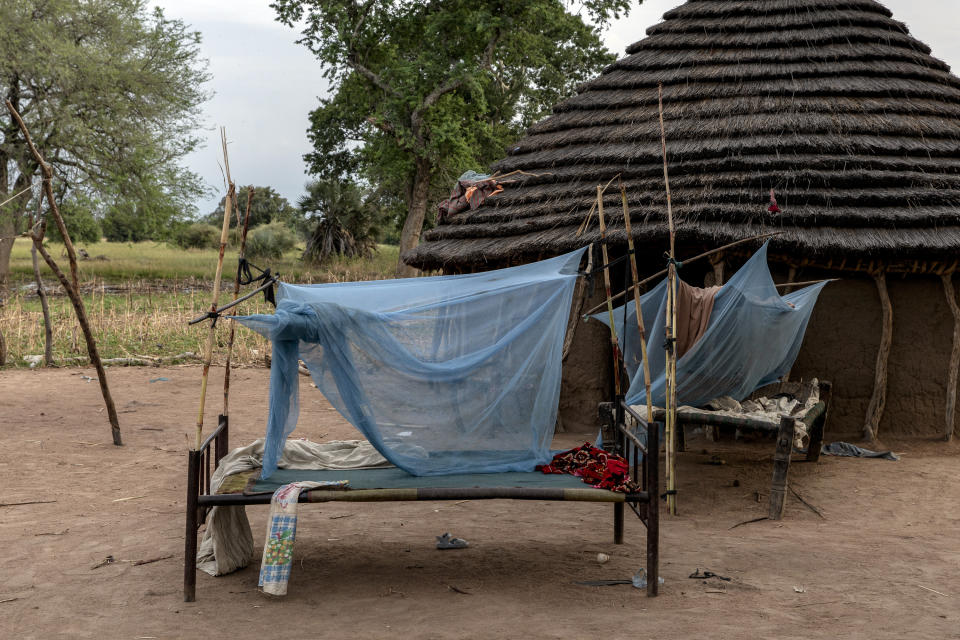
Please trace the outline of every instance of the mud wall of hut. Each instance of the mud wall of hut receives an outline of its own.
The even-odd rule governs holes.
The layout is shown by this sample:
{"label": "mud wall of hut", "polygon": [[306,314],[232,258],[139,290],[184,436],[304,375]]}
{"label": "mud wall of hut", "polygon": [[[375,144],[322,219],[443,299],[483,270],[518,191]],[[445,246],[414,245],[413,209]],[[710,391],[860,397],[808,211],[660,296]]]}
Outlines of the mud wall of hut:
{"label": "mud wall of hut", "polygon": [[[611,352],[609,332],[606,326],[596,321],[584,322],[580,319],[568,354],[563,366],[559,412],[561,423],[566,431],[588,433],[595,435],[599,425],[597,412],[599,402],[610,401]],[[595,280],[592,292],[587,292],[584,308],[588,309],[605,301],[602,287]]]}
{"label": "mud wall of hut", "polygon": [[[893,311],[893,337],[890,355],[886,406],[880,423],[879,436],[936,436],[943,433],[948,369],[952,342],[953,321],[939,278],[889,274],[888,285]],[[827,431],[828,439],[857,439],[861,436],[868,404],[873,392],[875,367],[881,331],[881,309],[876,287],[872,279],[847,276],[827,286],[822,293],[809,325],[804,343],[792,373],[792,379],[815,377],[833,381],[834,391]]]}

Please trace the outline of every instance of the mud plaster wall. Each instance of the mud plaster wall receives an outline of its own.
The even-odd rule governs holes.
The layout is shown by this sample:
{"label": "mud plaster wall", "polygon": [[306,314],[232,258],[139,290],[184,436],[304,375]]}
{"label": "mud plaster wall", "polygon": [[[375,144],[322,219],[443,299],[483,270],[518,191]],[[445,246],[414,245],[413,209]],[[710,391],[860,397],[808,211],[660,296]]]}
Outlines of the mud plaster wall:
{"label": "mud plaster wall", "polygon": [[[597,415],[598,403],[610,400],[611,351],[609,331],[604,324],[592,320],[585,323],[581,320],[577,322],[576,331],[568,356],[563,365],[559,413],[564,429],[569,432],[595,432],[599,425]],[[588,291],[584,309],[589,309],[605,300],[602,284],[598,286],[595,278],[592,292]]]}
{"label": "mud plaster wall", "polygon": [[[953,321],[939,277],[908,277],[892,274],[887,279],[893,311],[893,330],[886,404],[880,425],[879,436],[932,436],[943,433],[945,419],[946,381],[951,347]],[[855,439],[861,436],[867,408],[873,389],[875,365],[881,330],[881,312],[878,294],[873,279],[845,277],[842,281],[832,283],[824,289],[811,319],[802,348],[791,374],[792,379],[816,377],[832,381],[834,386],[826,437],[830,439]]]}

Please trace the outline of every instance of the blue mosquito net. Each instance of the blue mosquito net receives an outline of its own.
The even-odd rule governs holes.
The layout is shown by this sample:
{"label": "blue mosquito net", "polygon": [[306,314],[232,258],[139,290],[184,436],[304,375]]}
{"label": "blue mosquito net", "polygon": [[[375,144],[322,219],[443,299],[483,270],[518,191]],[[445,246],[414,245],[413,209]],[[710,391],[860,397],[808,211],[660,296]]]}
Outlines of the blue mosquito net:
{"label": "blue mosquito net", "polygon": [[525,471],[549,460],[560,392],[563,343],[583,249],[559,257],[523,266],[475,274],[305,286],[281,284],[275,314],[242,316],[235,319],[269,338],[273,343],[269,409],[263,471],[264,478],[272,474],[287,436],[295,429],[299,412],[298,389],[298,358],[305,362],[316,385],[334,407],[392,463],[414,475]]}
{"label": "blue mosquito net", "polygon": [[[705,333],[677,362],[677,395],[679,404],[700,406],[719,396],[730,396],[740,401],[759,387],[774,382],[788,373],[796,358],[818,296],[826,281],[783,296],[778,293],[767,265],[767,243],[716,293],[713,308]],[[667,283],[666,279],[640,298],[648,346],[651,375],[651,392],[653,404],[663,406],[665,395],[665,351],[664,347]],[[625,330],[623,305],[614,310],[614,321],[630,380],[625,400],[630,404],[646,404],[646,397],[635,302],[631,300],[626,306]],[[591,316],[609,326],[609,313]]]}

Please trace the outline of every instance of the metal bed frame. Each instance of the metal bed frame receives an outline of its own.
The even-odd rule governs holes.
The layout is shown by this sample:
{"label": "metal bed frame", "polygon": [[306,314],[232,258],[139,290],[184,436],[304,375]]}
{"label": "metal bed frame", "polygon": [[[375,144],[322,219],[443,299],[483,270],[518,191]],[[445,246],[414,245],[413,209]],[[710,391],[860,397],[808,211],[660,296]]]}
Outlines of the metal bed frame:
{"label": "metal bed frame", "polygon": [[[306,491],[300,495],[299,502],[356,501],[513,499],[530,500],[564,500],[614,503],[614,544],[622,544],[624,539],[624,505],[628,505],[647,528],[646,549],[648,575],[647,594],[651,598],[658,594],[659,538],[659,427],[655,422],[650,426],[621,401],[614,412],[616,421],[613,438],[605,440],[608,450],[625,457],[632,450],[630,465],[631,478],[643,489],[633,493],[618,493],[589,488],[571,489],[505,487],[441,488],[422,488],[405,490],[393,497],[376,496],[378,490]],[[268,494],[211,494],[210,478],[221,460],[229,451],[229,417],[220,415],[216,429],[204,440],[199,449],[188,451],[186,518],[184,553],[184,601],[191,602],[196,599],[197,545],[198,530],[212,506],[236,506],[269,503],[272,496]],[[626,426],[625,417],[628,411],[646,433],[648,447]]]}

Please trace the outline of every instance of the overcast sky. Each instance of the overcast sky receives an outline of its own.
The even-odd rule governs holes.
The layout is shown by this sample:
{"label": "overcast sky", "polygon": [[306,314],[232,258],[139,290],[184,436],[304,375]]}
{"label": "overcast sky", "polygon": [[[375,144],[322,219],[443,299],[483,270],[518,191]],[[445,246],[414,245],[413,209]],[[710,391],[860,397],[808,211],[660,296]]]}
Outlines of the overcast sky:
{"label": "overcast sky", "polygon": [[[182,19],[203,35],[202,54],[209,59],[212,78],[209,88],[216,94],[205,106],[207,146],[188,156],[185,163],[204,178],[215,191],[211,198],[197,204],[202,215],[213,210],[223,193],[217,126],[227,127],[232,177],[239,184],[270,185],[293,203],[302,193],[306,178],[302,156],[310,150],[306,137],[307,117],[327,88],[318,63],[303,47],[294,43],[296,32],[276,22],[266,0],[151,0],[151,4],[162,6],[168,16]],[[934,55],[960,70],[960,2],[956,0],[883,0],[897,19],[907,23],[913,35],[931,46]],[[661,21],[664,12],[682,3],[678,0],[648,0],[612,26],[604,38],[609,49],[621,56],[628,45],[644,37],[646,28]]]}

